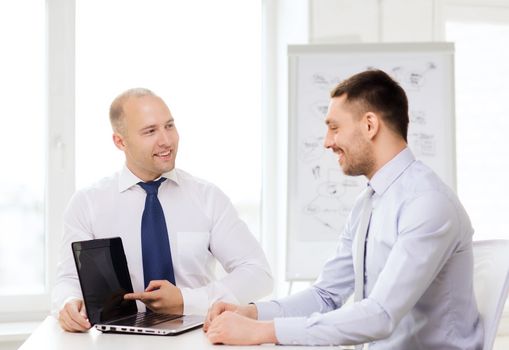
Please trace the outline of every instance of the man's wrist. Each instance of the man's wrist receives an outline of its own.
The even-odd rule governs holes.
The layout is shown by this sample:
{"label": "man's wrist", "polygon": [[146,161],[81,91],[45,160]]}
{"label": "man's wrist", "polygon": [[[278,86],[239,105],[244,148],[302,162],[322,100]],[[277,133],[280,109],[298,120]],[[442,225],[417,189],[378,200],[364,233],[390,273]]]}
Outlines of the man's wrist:
{"label": "man's wrist", "polygon": [[258,318],[258,310],[255,303],[250,303],[247,307],[247,314],[246,316],[253,319],[257,320]]}
{"label": "man's wrist", "polygon": [[259,327],[258,327],[260,332],[258,336],[260,338],[258,339],[260,344],[266,343],[270,343],[274,344],[278,343],[278,341],[275,334],[275,329],[274,322],[272,321],[258,321]]}
{"label": "man's wrist", "polygon": [[184,314],[184,300],[182,292],[179,287],[177,290],[178,298],[176,306],[177,310],[177,314]]}

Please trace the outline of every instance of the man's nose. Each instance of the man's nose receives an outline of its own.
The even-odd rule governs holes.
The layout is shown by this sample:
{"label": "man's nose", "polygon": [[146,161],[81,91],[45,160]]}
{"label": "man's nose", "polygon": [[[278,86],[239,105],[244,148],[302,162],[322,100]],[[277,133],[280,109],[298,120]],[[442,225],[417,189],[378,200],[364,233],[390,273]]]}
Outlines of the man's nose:
{"label": "man's nose", "polygon": [[327,132],[325,137],[324,140],[324,147],[328,149],[332,147],[334,143],[334,140],[330,132]]}
{"label": "man's nose", "polygon": [[170,142],[171,138],[168,132],[165,131],[167,130],[164,130],[159,133],[158,142],[161,145],[168,145]]}

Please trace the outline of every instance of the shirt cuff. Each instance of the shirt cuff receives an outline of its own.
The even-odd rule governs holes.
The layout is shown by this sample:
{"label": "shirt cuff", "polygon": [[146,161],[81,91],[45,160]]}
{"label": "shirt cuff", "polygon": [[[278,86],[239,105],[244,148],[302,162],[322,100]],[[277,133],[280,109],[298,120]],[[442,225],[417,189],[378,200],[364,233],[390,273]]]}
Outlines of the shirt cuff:
{"label": "shirt cuff", "polygon": [[208,296],[207,291],[203,289],[182,288],[180,289],[183,299],[183,309],[185,315],[206,315],[209,307]]}
{"label": "shirt cuff", "polygon": [[273,317],[282,316],[280,313],[280,305],[277,303],[273,301],[269,301],[265,302],[256,302],[254,303],[257,309],[257,319],[261,321],[273,320],[275,318]]}
{"label": "shirt cuff", "polygon": [[307,319],[304,317],[292,317],[290,318],[275,318],[274,321],[275,334],[279,344],[286,345],[306,345],[306,335]]}

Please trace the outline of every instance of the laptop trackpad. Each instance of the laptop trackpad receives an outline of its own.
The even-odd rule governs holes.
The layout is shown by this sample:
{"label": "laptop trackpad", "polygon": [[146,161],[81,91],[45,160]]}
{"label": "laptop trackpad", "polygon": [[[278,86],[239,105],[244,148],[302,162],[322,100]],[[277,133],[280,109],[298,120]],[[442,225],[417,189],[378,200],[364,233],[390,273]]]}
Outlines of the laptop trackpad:
{"label": "laptop trackpad", "polygon": [[186,328],[190,326],[197,326],[197,325],[201,326],[204,320],[204,316],[189,315],[187,316],[183,316],[177,319],[172,320],[155,325],[151,326],[151,328],[173,330],[181,330],[182,328]]}

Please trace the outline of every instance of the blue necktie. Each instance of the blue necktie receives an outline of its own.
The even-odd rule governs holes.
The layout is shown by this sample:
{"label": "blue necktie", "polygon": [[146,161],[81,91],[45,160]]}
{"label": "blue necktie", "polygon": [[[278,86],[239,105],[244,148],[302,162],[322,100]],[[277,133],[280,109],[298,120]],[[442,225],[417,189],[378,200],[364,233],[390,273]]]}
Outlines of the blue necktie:
{"label": "blue necktie", "polygon": [[161,178],[157,181],[143,182],[138,183],[147,193],[145,202],[145,206],[142,217],[141,229],[142,251],[144,278],[145,288],[151,280],[167,280],[175,285],[175,280],[168,234],[163,210],[157,195],[159,186],[167,178]]}

